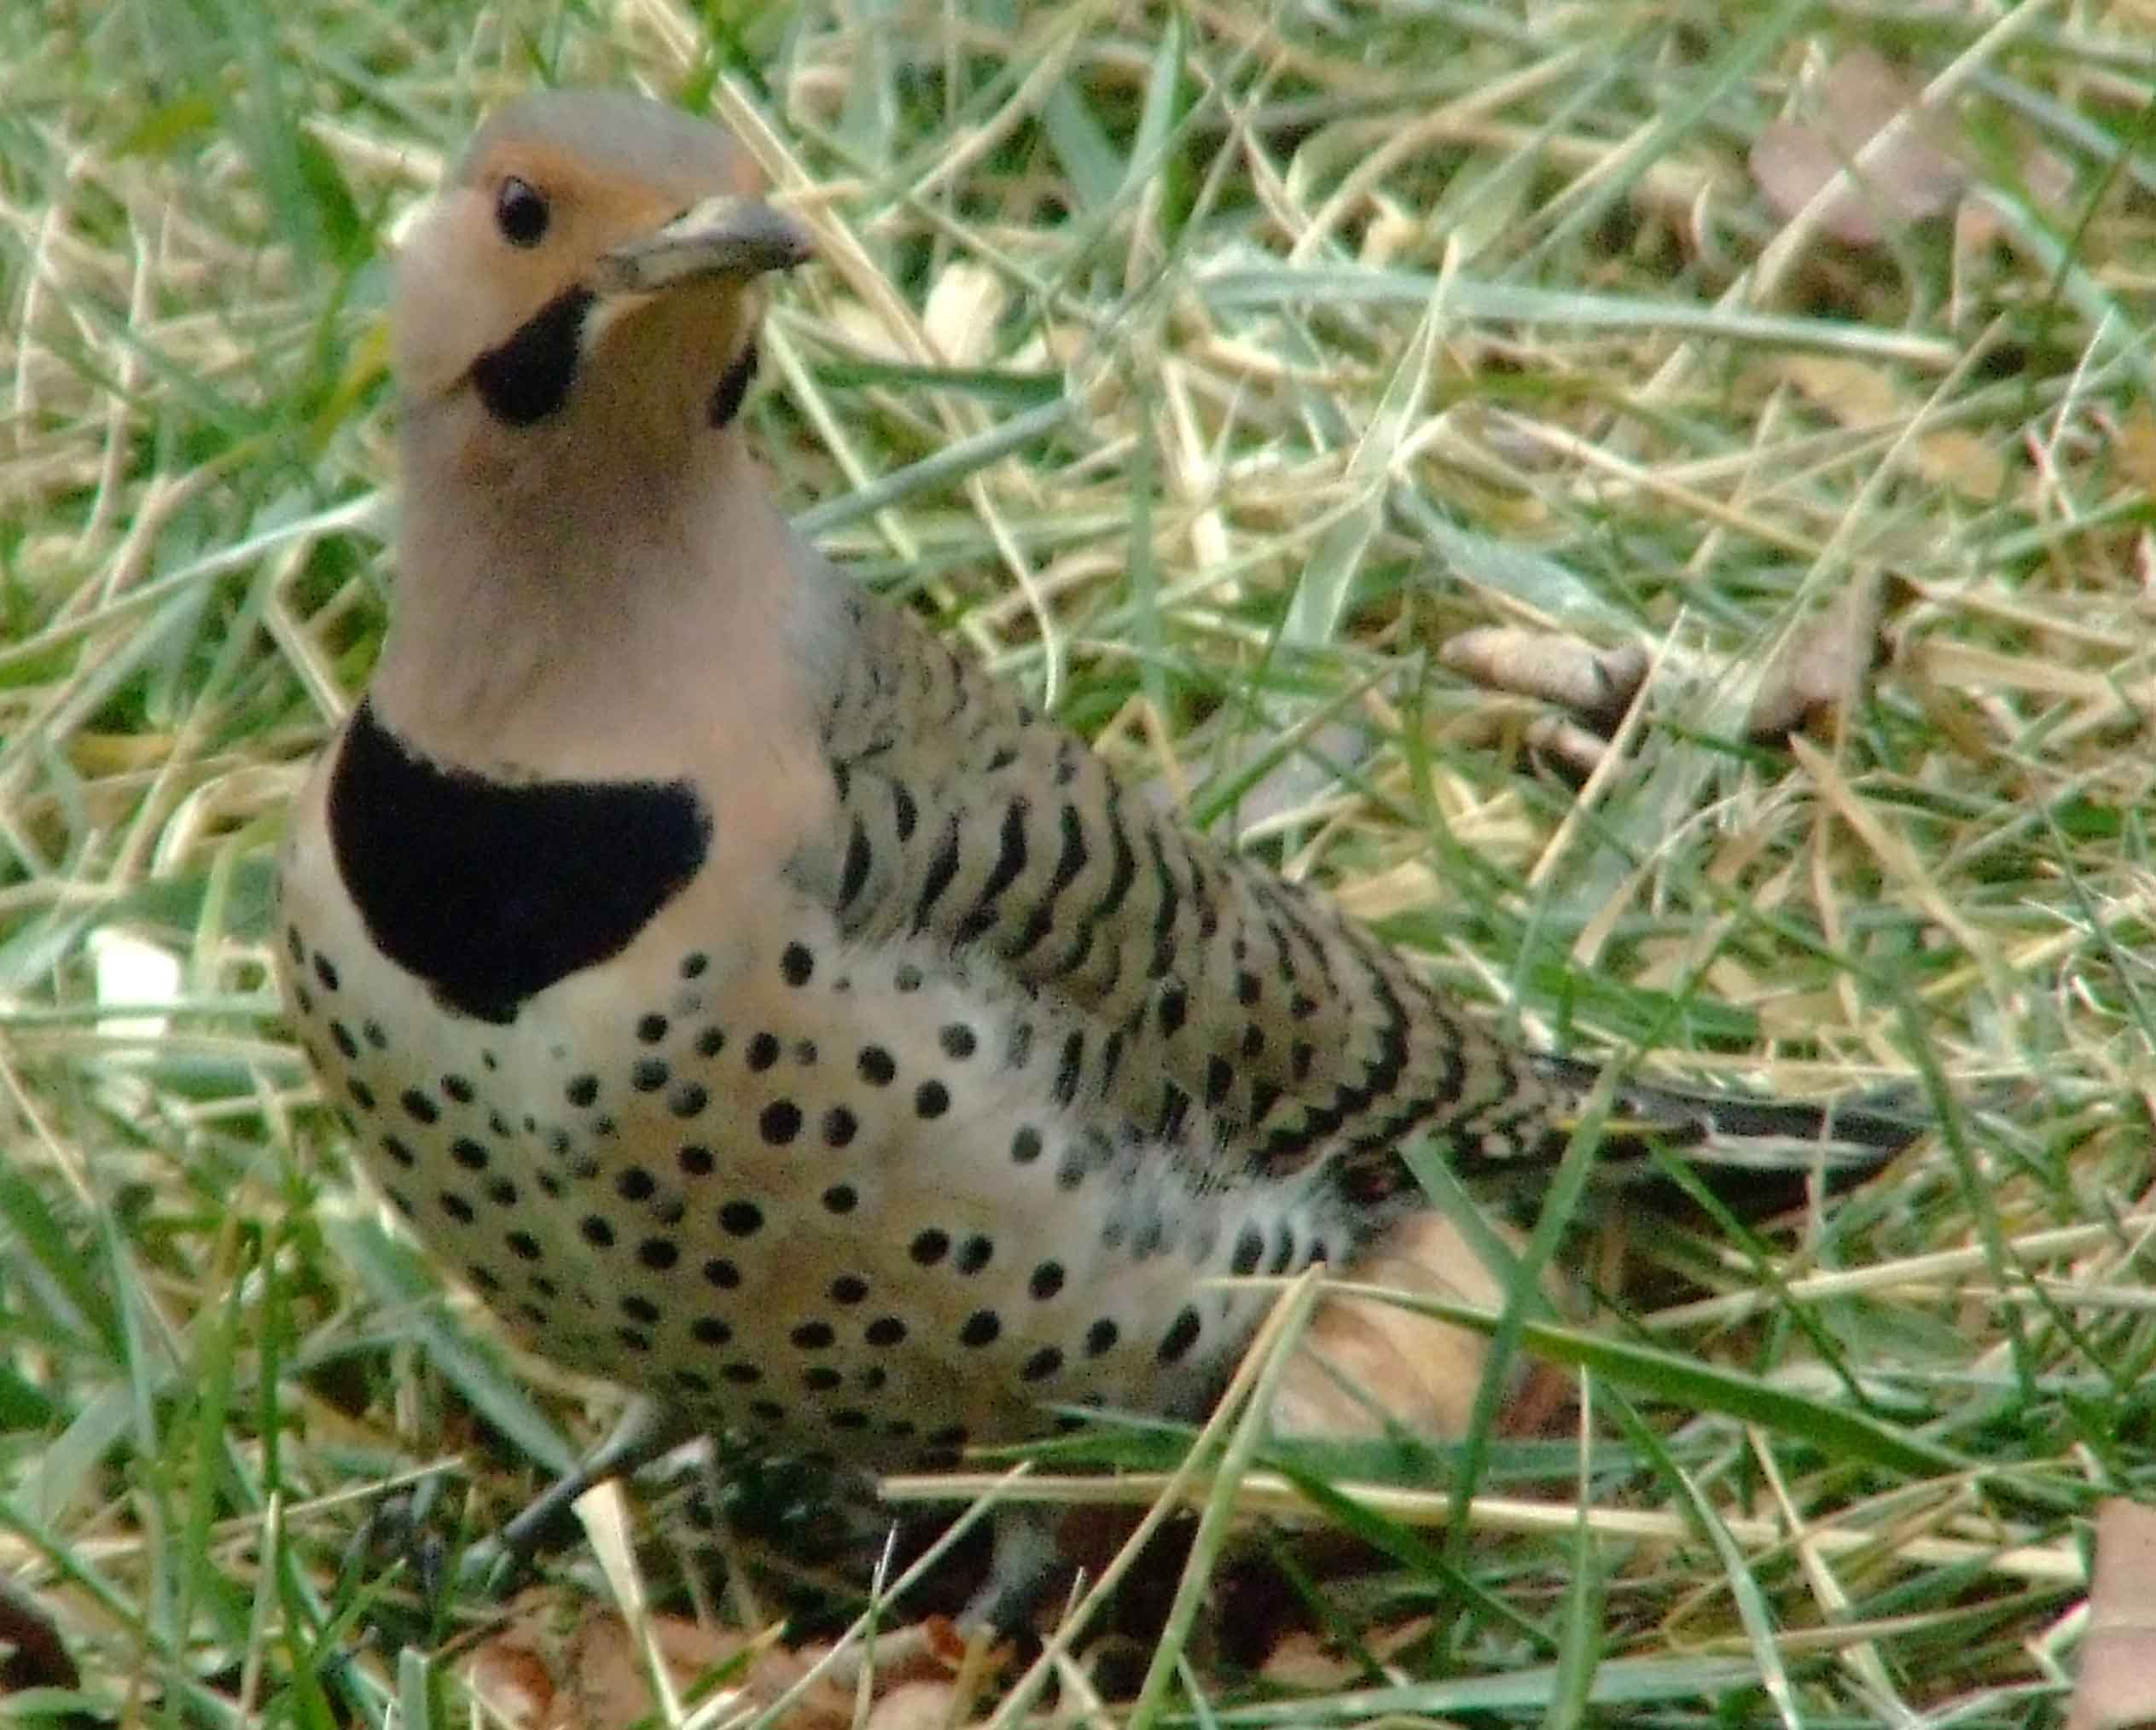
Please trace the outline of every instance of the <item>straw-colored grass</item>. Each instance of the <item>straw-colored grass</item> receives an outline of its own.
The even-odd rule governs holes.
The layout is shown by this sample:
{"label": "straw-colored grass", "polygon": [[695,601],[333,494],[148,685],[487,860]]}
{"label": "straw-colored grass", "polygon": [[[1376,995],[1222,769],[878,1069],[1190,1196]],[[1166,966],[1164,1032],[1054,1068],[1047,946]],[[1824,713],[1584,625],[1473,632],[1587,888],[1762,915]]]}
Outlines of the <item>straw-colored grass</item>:
{"label": "straw-colored grass", "polygon": [[[1576,1321],[1506,1318],[1501,1343],[1563,1368],[1581,1414],[1566,1440],[1309,1454],[1273,1451],[1232,1405],[1174,1493],[1204,1506],[1200,1568],[1226,1534],[1219,1460],[1252,1468],[1247,1505],[1335,1523],[1380,1558],[1312,1600],[1345,1652],[1427,1613],[1434,1631],[1330,1692],[1254,1682],[1208,1640],[1194,1583],[1142,1711],[1248,1727],[1474,1713],[1514,1721],[2040,1722],[2072,1674],[2091,1507],[2151,1487],[2149,1209],[2151,647],[2156,53],[2147,4],[1286,3],[572,4],[135,0],[0,7],[0,1529],[6,1571],[61,1629],[97,1713],[225,1724],[439,1711],[391,1653],[351,1652],[375,1582],[340,1564],[377,1487],[430,1473],[484,1531],[603,1425],[613,1396],[514,1354],[363,1199],[282,1024],[266,965],[265,892],[286,802],[367,672],[388,603],[392,416],[381,311],[394,228],[482,109],[533,81],[635,82],[732,124],[821,238],[821,262],[780,287],[748,424],[787,505],[863,581],[906,601],[1203,824],[1334,892],[1488,1017],[1573,1051],[1631,1050],[1706,1082],[1809,1094],[1902,1083],[1945,1120],[1909,1158],[1759,1239],[1739,1224],[1578,1227],[1562,1255],[1596,1275]],[[1967,178],[1949,208],[1854,245],[1762,194],[1747,153],[1861,48],[1902,68]],[[1520,750],[1539,706],[1469,684],[1437,652],[1464,630],[1502,624],[1649,647],[1667,673],[1579,798]],[[1812,618],[1854,589],[1880,598],[1887,656],[1792,748],[1746,741],[1743,718]],[[793,1565],[779,1504],[741,1507],[735,1576],[767,1594]],[[1013,1495],[1151,1498],[1165,1478],[1074,1483],[1046,1463]],[[1137,1435],[1107,1451],[1172,1472],[1182,1448]],[[593,1589],[573,1557],[550,1590]]]}

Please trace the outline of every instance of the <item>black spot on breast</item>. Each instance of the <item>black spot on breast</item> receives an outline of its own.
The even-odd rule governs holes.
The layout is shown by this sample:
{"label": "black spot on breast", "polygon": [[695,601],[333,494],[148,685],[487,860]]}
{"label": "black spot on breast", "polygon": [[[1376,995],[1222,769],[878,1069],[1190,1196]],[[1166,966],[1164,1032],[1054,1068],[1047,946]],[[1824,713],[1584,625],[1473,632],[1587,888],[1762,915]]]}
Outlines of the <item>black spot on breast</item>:
{"label": "black spot on breast", "polygon": [[497,420],[514,427],[528,427],[556,413],[567,398],[581,356],[583,322],[596,298],[586,287],[572,287],[547,303],[504,342],[480,356],[471,366],[469,376],[483,404]]}
{"label": "black spot on breast", "polygon": [[381,726],[363,701],[341,746],[328,795],[328,824],[340,873],[375,942],[392,961],[428,983],[450,1008],[489,1022],[509,1022],[526,999],[566,977],[618,955],[694,875],[711,845],[710,814],[687,782],[566,781],[512,784],[425,762]]}
{"label": "black spot on breast", "polygon": [[1158,1361],[1165,1364],[1177,1361],[1185,1356],[1199,1337],[1202,1326],[1201,1318],[1194,1307],[1186,1305],[1179,1313],[1164,1337],[1156,1352]]}

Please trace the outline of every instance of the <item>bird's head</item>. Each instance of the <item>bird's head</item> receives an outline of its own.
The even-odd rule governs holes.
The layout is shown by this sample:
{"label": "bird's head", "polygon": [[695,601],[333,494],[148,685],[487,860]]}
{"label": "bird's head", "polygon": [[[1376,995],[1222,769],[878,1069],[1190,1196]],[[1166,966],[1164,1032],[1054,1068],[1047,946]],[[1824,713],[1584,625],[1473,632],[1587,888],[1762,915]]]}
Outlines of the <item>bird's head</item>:
{"label": "bird's head", "polygon": [[502,108],[487,123],[398,253],[395,308],[396,369],[410,415],[449,418],[482,440],[512,439],[616,405],[645,427],[673,421],[721,427],[732,419],[753,370],[757,280],[810,255],[810,235],[799,223],[762,201],[757,170],[727,132],[653,101],[613,92],[561,90],[529,95]]}

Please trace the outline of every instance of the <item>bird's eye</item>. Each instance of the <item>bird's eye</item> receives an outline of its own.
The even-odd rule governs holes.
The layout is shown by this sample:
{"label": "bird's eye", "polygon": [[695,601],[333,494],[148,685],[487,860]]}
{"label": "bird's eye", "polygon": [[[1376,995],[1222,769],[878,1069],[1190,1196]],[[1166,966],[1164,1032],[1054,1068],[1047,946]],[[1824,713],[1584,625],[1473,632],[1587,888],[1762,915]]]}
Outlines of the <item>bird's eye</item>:
{"label": "bird's eye", "polygon": [[497,225],[505,240],[518,247],[529,247],[537,244],[547,230],[551,212],[547,199],[528,183],[514,176],[503,179],[496,193],[495,214]]}

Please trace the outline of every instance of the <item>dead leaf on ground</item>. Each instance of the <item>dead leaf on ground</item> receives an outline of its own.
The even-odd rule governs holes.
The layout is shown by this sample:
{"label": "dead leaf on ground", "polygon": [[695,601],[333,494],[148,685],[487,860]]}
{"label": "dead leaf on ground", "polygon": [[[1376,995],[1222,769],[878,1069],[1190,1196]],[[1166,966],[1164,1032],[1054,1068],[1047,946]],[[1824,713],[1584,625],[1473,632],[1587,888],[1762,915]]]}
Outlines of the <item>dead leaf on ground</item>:
{"label": "dead leaf on ground", "polygon": [[[1919,411],[1905,400],[1888,369],[1867,362],[1827,355],[1791,355],[1776,361],[1774,370],[1843,427],[1892,429]],[[2004,454],[1992,444],[1965,430],[1951,427],[1921,434],[1909,441],[1904,454],[1909,465],[1925,479],[1952,488],[1973,499],[1994,499],[2005,486],[2008,472]]]}
{"label": "dead leaf on ground", "polygon": [[864,1730],[942,1730],[951,1722],[956,1695],[954,1685],[947,1680],[910,1681],[892,1688],[874,1704],[866,1718]]}
{"label": "dead leaf on ground", "polygon": [[1746,735],[1752,743],[1779,744],[1803,728],[1830,716],[1854,699],[1882,658],[1884,647],[1880,629],[1880,586],[1877,579],[1858,579],[1816,619],[1797,630],[1781,659],[1768,671],[1747,719]]}
{"label": "dead leaf on ground", "polygon": [[1340,1692],[1365,1680],[1367,1667],[1341,1652],[1336,1644],[1313,1629],[1295,1629],[1284,1635],[1275,1646],[1259,1673],[1266,1682],[1276,1687],[1306,1693]]}
{"label": "dead leaf on ground", "polygon": [[1636,642],[1606,650],[1572,636],[1502,625],[1472,629],[1447,640],[1439,649],[1440,663],[1485,688],[1538,699],[1563,707],[1604,737],[1613,734],[1644,682],[1650,664],[1647,649]]}
{"label": "dead leaf on ground", "polygon": [[[1487,1360],[1487,1341],[1484,1334],[1379,1301],[1332,1295],[1322,1299],[1278,1389],[1271,1416],[1280,1435],[1330,1440],[1379,1439],[1393,1425],[1432,1441],[1447,1441],[1465,1435]],[[1502,1284],[1449,1218],[1427,1210],[1405,1218],[1365,1253],[1336,1270],[1341,1279],[1479,1307],[1501,1309],[1506,1295]],[[1502,1426],[1508,1434],[1519,1413],[1539,1408],[1533,1365],[1523,1360],[1514,1400]]]}
{"label": "dead leaf on ground", "polygon": [[2113,1499],[2101,1505],[2097,1516],[2088,1627],[2082,1644],[2081,1670],[2066,1721],[2066,1730],[2120,1730],[2156,1723],[2156,1508]]}
{"label": "dead leaf on ground", "polygon": [[1523,735],[1523,742],[1532,757],[1541,759],[1571,784],[1584,784],[1601,764],[1609,748],[1609,741],[1603,734],[1565,717],[1543,716],[1530,723]]}
{"label": "dead leaf on ground", "polygon": [[[1914,106],[1921,92],[1875,51],[1861,48],[1837,60],[1821,80],[1815,120],[1779,119],[1763,128],[1749,154],[1752,176],[1770,204],[1786,222],[1805,206],[1886,125]],[[1939,214],[1952,206],[1967,181],[1967,171],[1939,142],[1944,130],[1934,118],[1921,116],[1886,144],[1821,215],[1821,230],[1852,247],[1876,245],[1889,223],[1898,225]]]}
{"label": "dead leaf on ground", "polygon": [[[561,1632],[558,1609],[544,1594],[533,1593],[505,1629],[475,1652],[464,1667],[468,1684],[501,1721],[518,1730],[618,1730],[652,1717],[656,1711],[638,1639],[619,1615],[594,1608]],[[826,1655],[828,1645],[786,1650],[769,1634],[755,1635],[672,1617],[654,1617],[650,1623],[654,1645],[671,1686],[681,1693],[715,1670],[733,1666],[727,1685],[752,1710],[776,1699]],[[912,1689],[939,1688],[945,1715],[952,1704],[950,1672],[933,1635],[903,1628],[877,1644],[869,1723],[878,1730],[916,1730],[932,1721],[920,1715],[927,1696]],[[857,1664],[846,1664],[811,1686],[787,1715],[787,1730],[850,1730],[856,1720]],[[904,1693],[907,1704],[888,1721],[878,1715],[883,1706]]]}

